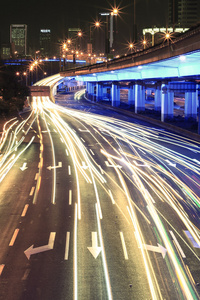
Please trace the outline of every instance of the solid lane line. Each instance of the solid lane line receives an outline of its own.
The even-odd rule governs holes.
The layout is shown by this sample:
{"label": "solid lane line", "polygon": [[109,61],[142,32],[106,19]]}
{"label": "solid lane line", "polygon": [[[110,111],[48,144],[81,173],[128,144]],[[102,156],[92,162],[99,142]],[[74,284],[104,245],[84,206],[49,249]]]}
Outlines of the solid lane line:
{"label": "solid lane line", "polygon": [[125,242],[123,232],[120,232],[120,239],[121,237],[122,246],[124,254],[125,260],[128,260],[128,255]]}
{"label": "solid lane line", "polygon": [[9,246],[13,246],[17,237],[19,230],[20,229],[15,229],[14,233],[11,240],[9,244]]}
{"label": "solid lane line", "polygon": [[29,205],[30,204],[26,204],[21,215],[21,217],[24,217],[26,215]]}
{"label": "solid lane line", "polygon": [[70,232],[67,232],[66,239],[65,255],[64,259],[67,260],[68,260],[69,252],[69,246],[70,236]]}

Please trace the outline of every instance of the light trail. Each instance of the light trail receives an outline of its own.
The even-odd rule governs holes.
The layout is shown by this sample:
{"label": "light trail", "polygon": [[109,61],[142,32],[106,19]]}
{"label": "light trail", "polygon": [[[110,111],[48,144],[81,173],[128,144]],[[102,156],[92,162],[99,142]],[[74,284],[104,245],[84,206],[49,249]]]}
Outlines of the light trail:
{"label": "light trail", "polygon": [[[43,119],[48,133],[51,145],[53,166],[56,166],[56,147],[54,150],[54,139],[51,135],[49,128],[53,127],[54,132],[58,134],[60,142],[66,149],[66,153],[72,160],[72,169],[76,179],[77,195],[77,201],[72,200],[75,204],[74,243],[74,299],[78,300],[77,263],[77,220],[81,220],[81,194],[82,182],[79,178],[84,178],[85,183],[92,186],[96,211],[99,236],[102,249],[102,256],[108,299],[113,299],[105,253],[101,225],[102,214],[101,207],[101,189],[106,192],[111,201],[123,217],[127,224],[133,223],[133,240],[136,236],[142,257],[152,299],[163,299],[162,289],[159,285],[152,257],[143,246],[148,238],[142,230],[141,221],[146,222],[150,228],[155,228],[161,243],[167,248],[167,255],[163,262],[168,270],[168,275],[174,283],[174,288],[178,290],[180,298],[189,299],[198,299],[197,292],[194,285],[194,279],[184,261],[178,254],[177,247],[171,240],[167,228],[173,229],[183,243],[189,248],[194,257],[195,253],[186,241],[181,231],[188,230],[196,243],[200,246],[200,232],[198,215],[200,208],[200,161],[198,157],[200,150],[199,146],[190,139],[180,137],[175,134],[109,117],[62,107],[52,103],[48,97],[33,97],[33,111],[27,119],[17,125],[17,121],[14,119],[5,125],[1,136],[0,145],[6,152],[0,157],[1,169],[0,178],[4,178],[7,171],[11,169],[19,155],[13,155],[13,151],[24,144],[20,137],[16,145],[16,138],[27,125],[28,129],[24,132],[27,134],[37,118],[40,142],[40,167],[36,191],[39,192],[41,181],[41,172],[43,165],[43,139],[42,132],[39,122],[39,118]],[[63,78],[57,75],[40,81],[37,85],[48,85],[52,88]],[[117,202],[111,192],[114,186],[124,197],[123,201]],[[52,203],[55,204],[56,184],[56,173],[53,173],[52,192]],[[95,146],[91,153],[88,140],[92,141]],[[104,164],[106,158],[112,168],[107,172],[109,167]],[[73,121],[79,124],[76,128],[72,126]],[[170,219],[168,215],[168,211],[174,212]],[[177,220],[182,227],[178,230]],[[77,98],[83,93],[79,91]],[[31,125],[26,124],[31,119]],[[138,197],[134,194],[137,189]],[[194,155],[188,155],[189,151]],[[157,242],[156,238],[152,243]]]}
{"label": "light trail", "polygon": [[[123,170],[118,170],[115,166],[114,168],[117,173],[127,174],[129,178],[132,178],[134,186],[138,188],[142,197],[147,203],[148,210],[151,214],[153,221],[157,220],[155,216],[157,210],[151,210],[151,207],[155,205],[151,193],[155,193],[160,200],[170,206],[189,231],[197,243],[200,243],[199,234],[184,209],[180,204],[184,199],[179,193],[180,189],[184,190],[190,202],[196,204],[199,208],[200,201],[198,195],[181,180],[177,175],[179,170],[184,175],[188,177],[187,172],[188,169],[199,177],[200,171],[198,162],[189,157],[169,148],[172,144],[181,149],[184,147],[191,151],[200,152],[198,147],[189,139],[182,140],[175,135],[165,134],[165,132],[153,131],[143,126],[131,124],[126,122],[117,120],[112,118],[112,121],[106,117],[78,111],[71,109],[65,109],[55,105],[47,99],[43,103],[47,111],[51,111],[51,117],[53,120],[53,115],[60,113],[78,120],[87,129],[89,125],[99,135],[98,139],[96,135],[93,139],[102,145],[101,139],[109,146],[111,152],[116,153],[111,155],[107,150],[106,157],[112,157],[112,165],[115,160],[121,161],[121,165],[124,166]],[[171,261],[177,271],[176,276],[183,294],[186,293],[186,297],[195,297],[195,292],[191,292],[192,286],[189,279],[185,282],[186,273],[176,265],[177,258],[174,251],[172,245],[166,237],[166,232],[160,230],[161,223],[157,221],[156,228],[160,233],[165,244],[170,254]],[[80,169],[80,160],[75,154],[78,148],[82,154],[88,152],[82,144],[81,138],[75,136],[74,130],[69,129],[69,123],[66,130],[71,133],[70,145],[67,149],[71,149],[74,142],[76,142],[76,146],[73,151],[74,163]],[[153,274],[155,285],[152,282],[151,276],[152,272],[152,267],[146,268],[149,280],[153,298],[156,298],[157,292],[161,296],[155,276]],[[82,161],[86,161],[86,165],[95,170],[90,158],[87,154]],[[172,171],[165,161],[171,161],[176,162],[176,169]],[[133,151],[136,158],[137,164],[130,160]],[[165,179],[173,181],[173,187]],[[59,121],[65,129],[64,121]],[[149,265],[149,259],[146,260],[145,265]],[[97,178],[100,178],[98,173],[94,173]],[[149,168],[142,170],[143,165]],[[131,205],[132,199],[128,206],[131,210]],[[189,288],[182,289],[185,284]],[[149,188],[144,188],[144,182]],[[93,138],[92,131],[88,131]],[[132,198],[127,195],[127,200]],[[124,147],[126,147],[126,152],[123,151]],[[139,154],[138,150],[144,151]],[[109,142],[114,140],[115,144]],[[106,131],[109,135],[105,136]],[[154,285],[156,290],[152,289]],[[148,152],[148,156],[144,155]],[[63,130],[62,139],[64,135]],[[96,197],[98,200],[98,193]],[[100,219],[101,214],[99,210]],[[143,252],[144,261],[145,256]],[[159,161],[160,165],[156,162]]]}

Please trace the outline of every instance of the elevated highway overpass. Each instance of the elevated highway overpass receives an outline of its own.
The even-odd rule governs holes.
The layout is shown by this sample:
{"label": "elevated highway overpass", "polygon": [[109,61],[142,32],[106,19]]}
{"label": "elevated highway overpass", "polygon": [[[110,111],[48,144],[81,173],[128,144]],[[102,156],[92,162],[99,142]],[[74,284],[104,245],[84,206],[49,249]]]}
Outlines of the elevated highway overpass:
{"label": "elevated highway overpass", "polygon": [[86,83],[86,91],[87,97],[96,101],[100,101],[109,95],[111,101],[113,106],[120,106],[120,90],[125,85],[128,90],[128,104],[135,107],[135,113],[145,110],[145,98],[149,89],[155,92],[155,100],[154,102],[155,110],[161,112],[161,119],[163,122],[167,118],[173,117],[174,101],[174,97],[175,93],[183,93],[185,100],[185,106],[184,110],[185,118],[191,118],[198,119],[198,112],[200,88],[199,84],[200,78],[200,26],[196,28],[188,31],[174,40],[169,40],[164,43],[148,49],[102,63],[66,70],[60,73],[66,81],[74,77],[77,81]]}

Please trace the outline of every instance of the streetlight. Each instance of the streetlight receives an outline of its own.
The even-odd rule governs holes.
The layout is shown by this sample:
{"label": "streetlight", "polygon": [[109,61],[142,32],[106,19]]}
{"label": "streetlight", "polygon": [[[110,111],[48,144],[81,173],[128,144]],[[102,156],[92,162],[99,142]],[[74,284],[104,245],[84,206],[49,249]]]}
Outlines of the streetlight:
{"label": "streetlight", "polygon": [[146,49],[147,43],[148,42],[144,39],[142,42],[143,46],[143,49]]}
{"label": "streetlight", "polygon": [[[114,32],[113,27],[113,18],[119,14],[119,9],[115,7],[116,8],[112,8],[112,11],[109,13],[100,13],[101,16],[105,16],[106,17],[105,26],[105,53],[108,55],[110,53],[110,49],[112,49],[114,40],[113,33]],[[110,25],[110,30],[108,29],[109,27]],[[110,33],[110,38],[109,35],[109,31]]]}
{"label": "streetlight", "polygon": [[168,46],[172,37],[172,34],[168,31],[167,30],[164,36],[164,41],[167,41]]}
{"label": "streetlight", "polygon": [[93,29],[98,28],[100,28],[101,24],[99,21],[95,21],[95,24],[94,22],[91,26],[90,24],[89,40],[88,47],[87,46],[88,53],[92,53],[93,52],[92,41],[92,27]]}
{"label": "streetlight", "polygon": [[128,46],[132,54],[133,50],[135,50],[135,44],[131,42],[130,42]]}
{"label": "streetlight", "polygon": [[113,47],[114,38],[113,33],[114,33],[113,26],[113,17],[118,15],[118,8],[113,8],[113,10],[110,15],[110,49],[114,48]]}

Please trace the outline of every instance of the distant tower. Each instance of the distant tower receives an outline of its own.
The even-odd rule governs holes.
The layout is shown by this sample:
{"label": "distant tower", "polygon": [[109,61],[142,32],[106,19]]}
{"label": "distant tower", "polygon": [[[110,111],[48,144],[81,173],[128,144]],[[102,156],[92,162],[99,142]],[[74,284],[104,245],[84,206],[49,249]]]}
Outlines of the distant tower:
{"label": "distant tower", "polygon": [[[10,44],[14,46],[14,52],[16,51],[18,55],[26,56],[27,54],[27,25],[23,24],[11,24],[10,27]],[[12,54],[14,54],[13,52]]]}
{"label": "distant tower", "polygon": [[43,56],[51,56],[52,52],[51,54],[51,30],[49,29],[40,29],[40,54]]}
{"label": "distant tower", "polygon": [[194,25],[199,21],[198,6],[198,1],[200,0],[169,0],[169,22],[168,27],[172,26],[174,28],[176,27],[189,28]]}

